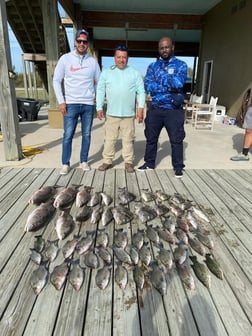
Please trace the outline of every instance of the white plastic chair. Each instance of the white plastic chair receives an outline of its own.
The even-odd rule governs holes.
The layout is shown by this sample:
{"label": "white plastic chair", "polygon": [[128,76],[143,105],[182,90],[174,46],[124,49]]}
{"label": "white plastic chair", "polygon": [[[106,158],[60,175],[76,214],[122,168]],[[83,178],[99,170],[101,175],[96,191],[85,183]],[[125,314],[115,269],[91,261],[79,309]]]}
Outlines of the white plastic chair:
{"label": "white plastic chair", "polygon": [[202,103],[203,99],[203,95],[199,96],[195,95],[197,94],[192,94],[190,97],[189,101],[186,103],[184,107],[185,111],[185,119],[188,123],[189,120],[192,120],[192,116],[193,106],[194,104],[198,104]]}
{"label": "white plastic chair", "polygon": [[213,130],[213,126],[216,109],[218,98],[219,97],[215,97],[211,96],[209,103],[210,104],[193,104],[192,118],[192,122],[193,126],[197,129],[208,129]]}

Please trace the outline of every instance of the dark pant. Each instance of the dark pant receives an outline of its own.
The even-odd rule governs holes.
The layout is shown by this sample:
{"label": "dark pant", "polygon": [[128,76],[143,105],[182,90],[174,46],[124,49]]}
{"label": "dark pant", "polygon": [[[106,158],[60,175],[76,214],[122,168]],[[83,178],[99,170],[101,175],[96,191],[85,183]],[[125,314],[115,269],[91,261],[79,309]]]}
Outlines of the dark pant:
{"label": "dark pant", "polygon": [[160,133],[164,126],[169,136],[171,147],[172,163],[173,169],[181,169],[184,167],[183,160],[183,141],[185,137],[184,124],[184,113],[183,109],[173,110],[155,108],[151,106],[147,111],[147,115],[145,121],[145,128],[146,146],[144,159],[148,167],[155,168],[155,164],[157,153],[157,145]]}

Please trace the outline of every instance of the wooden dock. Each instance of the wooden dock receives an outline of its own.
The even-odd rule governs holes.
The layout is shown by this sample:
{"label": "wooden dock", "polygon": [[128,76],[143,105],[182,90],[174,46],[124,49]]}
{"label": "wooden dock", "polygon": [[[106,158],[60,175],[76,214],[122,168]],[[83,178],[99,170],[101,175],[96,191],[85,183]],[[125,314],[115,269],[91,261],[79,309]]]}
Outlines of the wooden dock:
{"label": "wooden dock", "polygon": [[[171,170],[157,170],[128,174],[122,169],[112,169],[104,173],[97,170],[83,172],[79,169],[73,169],[67,176],[59,176],[59,169],[3,168],[0,174],[0,335],[73,336],[81,335],[94,336],[116,335],[147,336],[221,336],[230,335],[239,336],[252,335],[252,236],[252,170],[186,170],[183,179],[176,179]],[[179,277],[175,267],[167,273],[167,293],[163,296],[147,282],[142,292],[137,289],[133,277],[132,266],[127,265],[129,280],[125,290],[120,289],[114,280],[115,256],[109,286],[103,290],[97,287],[95,280],[97,269],[86,268],[86,276],[81,290],[75,291],[67,279],[61,290],[57,291],[49,281],[39,295],[35,295],[30,285],[31,274],[38,267],[30,258],[30,249],[33,245],[35,235],[42,234],[45,240],[53,240],[57,238],[54,226],[58,211],[48,225],[36,232],[24,232],[27,216],[36,206],[27,203],[31,195],[43,185],[57,185],[64,187],[72,185],[92,186],[94,191],[104,191],[113,197],[114,205],[118,204],[118,187],[125,187],[139,198],[142,189],[161,190],[168,194],[179,193],[194,201],[197,207],[206,213],[211,221],[205,225],[214,243],[213,254],[220,264],[225,277],[222,281],[211,273],[211,285],[209,290],[194,275],[196,287],[193,291],[186,288]],[[146,228],[146,224],[140,222],[134,218],[131,222],[120,226],[127,232],[129,239],[138,228]],[[94,225],[88,220],[80,225],[77,225],[73,234],[81,233],[85,235],[86,230],[96,230],[102,224]],[[109,235],[111,247],[116,226],[114,220],[104,228]],[[50,266],[50,271],[64,259],[60,251],[58,256]],[[156,218],[147,224],[160,225],[160,219]],[[190,254],[195,254],[202,263],[204,258],[190,249]],[[151,244],[154,260],[158,249]],[[70,212],[74,216],[78,208],[73,205]],[[135,202],[130,202],[129,207],[133,211]],[[175,246],[166,245],[172,252]],[[69,237],[59,243],[60,248]]]}

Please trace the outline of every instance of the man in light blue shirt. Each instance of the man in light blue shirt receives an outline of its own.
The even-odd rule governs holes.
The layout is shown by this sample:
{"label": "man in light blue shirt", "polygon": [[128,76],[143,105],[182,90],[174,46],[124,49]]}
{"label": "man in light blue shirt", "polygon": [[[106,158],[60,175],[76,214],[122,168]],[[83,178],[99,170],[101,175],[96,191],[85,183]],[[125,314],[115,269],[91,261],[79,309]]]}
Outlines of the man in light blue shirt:
{"label": "man in light blue shirt", "polygon": [[[133,162],[134,158],[134,150],[135,124],[134,126],[135,118],[140,124],[143,120],[143,116],[145,101],[145,93],[143,80],[139,72],[135,69],[127,65],[128,61],[128,50],[126,46],[118,46],[115,50],[114,58],[116,64],[102,71],[97,87],[96,104],[98,118],[102,119],[104,115],[103,107],[105,98],[107,104],[106,119],[104,127],[105,133],[103,156],[104,162],[98,169],[102,171],[112,168],[112,164],[115,154],[115,145],[119,135],[120,130],[122,139],[122,154],[125,164],[125,168],[128,173],[134,172]],[[136,102],[138,107],[136,113]]]}

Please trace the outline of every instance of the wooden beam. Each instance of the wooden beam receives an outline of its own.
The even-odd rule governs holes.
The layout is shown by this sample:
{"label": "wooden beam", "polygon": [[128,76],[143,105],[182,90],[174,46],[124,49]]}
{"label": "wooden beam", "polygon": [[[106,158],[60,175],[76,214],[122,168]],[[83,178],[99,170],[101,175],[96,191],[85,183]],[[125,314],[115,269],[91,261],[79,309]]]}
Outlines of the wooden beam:
{"label": "wooden beam", "polygon": [[[128,45],[129,51],[130,56],[145,57],[158,57],[158,41],[128,41]],[[125,44],[125,41],[115,40],[95,40],[94,43],[95,50],[98,50],[100,56],[113,56],[114,52],[114,48],[118,45]],[[199,43],[177,42],[175,46],[175,54],[179,56],[198,56],[199,52]]]}
{"label": "wooden beam", "polygon": [[24,53],[23,56],[23,60],[26,61],[46,61],[47,59],[46,55],[44,54],[38,54]]}
{"label": "wooden beam", "polygon": [[0,74],[1,72],[0,81],[0,114],[1,126],[3,137],[5,157],[6,161],[15,161],[19,160],[23,158],[20,133],[19,130],[18,116],[16,96],[15,91],[14,80],[10,78],[9,74],[12,69],[10,47],[8,34],[7,19],[6,8],[5,1],[0,1]]}
{"label": "wooden beam", "polygon": [[54,70],[59,57],[59,34],[57,4],[57,0],[42,0],[42,10],[44,30],[45,41],[45,45],[47,58],[47,68],[48,88],[50,108],[54,108],[57,106],[57,102],[53,87],[53,83],[52,82]]}
{"label": "wooden beam", "polygon": [[203,25],[204,20],[204,16],[200,15],[165,14],[137,13],[113,12],[84,11],[82,12],[83,18],[83,22],[86,27],[123,27],[127,26],[128,29],[134,28],[153,29],[173,29],[176,24],[176,29],[185,30],[201,30]]}

